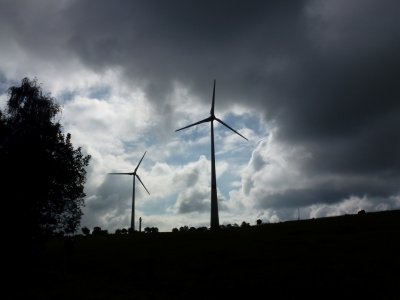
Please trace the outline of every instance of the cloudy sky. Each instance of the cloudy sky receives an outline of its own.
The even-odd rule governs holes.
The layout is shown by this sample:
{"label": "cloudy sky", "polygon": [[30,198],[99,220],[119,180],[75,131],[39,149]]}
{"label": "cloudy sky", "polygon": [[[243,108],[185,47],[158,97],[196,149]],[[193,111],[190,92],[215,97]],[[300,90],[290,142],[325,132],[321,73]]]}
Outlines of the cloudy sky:
{"label": "cloudy sky", "polygon": [[359,210],[374,211],[400,208],[400,4],[397,0],[253,1],[205,1],[51,0],[22,1],[0,0],[0,108],[6,104],[8,87],[19,84],[23,77],[37,78],[44,90],[51,93],[63,107],[60,119],[65,131],[72,133],[73,143],[92,156],[86,183],[86,204],[81,226],[99,226],[110,231],[130,225],[132,178],[128,176],[109,176],[107,172],[128,172],[133,170],[143,154],[147,151],[138,173],[150,192],[150,197],[140,185],[136,185],[136,218],[142,217],[144,226],[156,226],[163,232],[182,226],[210,226],[210,123],[176,133],[176,129],[208,117],[211,105],[213,80],[216,79],[216,115],[249,139],[246,141],[219,124],[215,126],[217,180],[221,224],[248,222],[254,224],[257,219],[270,222],[309,218],[355,213]]}

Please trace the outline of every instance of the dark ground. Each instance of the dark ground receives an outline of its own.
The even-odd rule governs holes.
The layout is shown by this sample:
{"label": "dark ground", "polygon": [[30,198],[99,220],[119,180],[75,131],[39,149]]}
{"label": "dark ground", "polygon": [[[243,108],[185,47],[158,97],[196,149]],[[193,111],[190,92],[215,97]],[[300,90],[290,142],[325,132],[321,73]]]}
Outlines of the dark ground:
{"label": "dark ground", "polygon": [[34,265],[26,276],[30,284],[14,290],[9,299],[188,299],[249,299],[253,298],[266,299],[361,299],[400,299],[400,211],[383,212],[261,225],[228,231],[210,232],[143,234],[132,236],[99,236],[77,237],[71,253],[67,256],[62,238],[55,239],[48,242],[43,249],[36,251]]}

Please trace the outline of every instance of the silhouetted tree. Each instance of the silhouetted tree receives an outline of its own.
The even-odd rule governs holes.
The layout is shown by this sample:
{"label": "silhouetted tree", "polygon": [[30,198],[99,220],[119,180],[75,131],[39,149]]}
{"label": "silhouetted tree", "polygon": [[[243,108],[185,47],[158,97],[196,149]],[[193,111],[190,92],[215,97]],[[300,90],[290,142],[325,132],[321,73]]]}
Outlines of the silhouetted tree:
{"label": "silhouetted tree", "polygon": [[97,226],[93,228],[92,235],[106,235],[108,234],[108,230],[102,230],[101,227]]}
{"label": "silhouetted tree", "polygon": [[[14,86],[9,89],[9,98],[6,109],[0,115],[0,164],[3,174],[8,174],[2,178],[2,204],[7,213],[13,216],[13,224],[18,223],[24,228],[28,228],[30,235],[34,236],[58,232],[73,233],[79,225],[82,214],[81,208],[84,204],[84,184],[90,156],[84,156],[80,148],[74,149],[69,132],[65,135],[62,131],[62,127],[56,118],[62,109],[49,94],[43,94],[41,89],[36,80],[31,80],[24,78],[20,86]],[[15,217],[19,218],[16,222]]]}
{"label": "silhouetted tree", "polygon": [[124,228],[120,229],[116,229],[115,234],[120,235],[124,235],[128,234],[128,230]]}
{"label": "silhouetted tree", "polygon": [[195,230],[200,231],[207,231],[208,230],[207,227],[203,226],[204,227],[199,227]]}
{"label": "silhouetted tree", "polygon": [[101,234],[102,229],[100,228],[102,227],[97,226],[95,227],[94,227],[92,231],[92,235],[97,235]]}
{"label": "silhouetted tree", "polygon": [[151,233],[153,233],[154,234],[159,232],[159,229],[156,227],[146,227],[145,229],[144,227],[144,232],[148,234]]}
{"label": "silhouetted tree", "polygon": [[175,233],[179,232],[178,228],[174,228],[173,227],[172,232]]}
{"label": "silhouetted tree", "polygon": [[189,227],[185,225],[185,226],[180,227],[179,230],[181,232],[187,232],[189,229]]}
{"label": "silhouetted tree", "polygon": [[257,219],[256,223],[259,227],[262,223],[262,220],[261,219]]}
{"label": "silhouetted tree", "polygon": [[241,227],[243,228],[250,227],[250,224],[244,221],[241,223]]}
{"label": "silhouetted tree", "polygon": [[90,229],[86,227],[83,227],[81,230],[83,234],[87,236],[90,235]]}

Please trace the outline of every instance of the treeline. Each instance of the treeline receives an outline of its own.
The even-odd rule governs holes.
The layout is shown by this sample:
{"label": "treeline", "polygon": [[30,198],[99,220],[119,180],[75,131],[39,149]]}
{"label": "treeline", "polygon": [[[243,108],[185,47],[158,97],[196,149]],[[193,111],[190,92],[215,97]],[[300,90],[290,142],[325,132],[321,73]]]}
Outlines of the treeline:
{"label": "treeline", "polygon": [[[206,227],[197,227],[199,228],[194,227],[182,226],[178,229],[179,228],[173,228],[172,231],[173,233],[184,232],[207,231],[210,229]],[[247,228],[251,227],[250,223],[244,221],[240,224],[242,225],[238,225],[237,223],[232,224],[222,225],[219,226],[220,230],[229,230],[243,228]],[[258,219],[256,222],[256,226],[260,226],[263,223],[261,219]]]}
{"label": "treeline", "polygon": [[[185,225],[179,228],[173,228],[172,231],[173,233],[192,232],[200,232],[209,231],[209,228],[204,226],[200,227],[189,227]],[[87,236],[92,235],[98,236],[101,235],[106,235],[110,234],[108,230],[104,230],[97,226],[92,229],[92,232],[89,228],[85,227],[81,228],[83,235]],[[251,227],[250,223],[243,221],[239,226],[237,223],[224,225],[220,225],[220,230],[232,230],[242,228],[247,228]],[[159,233],[159,229],[156,227],[145,227],[143,232],[134,231],[136,233],[155,234]],[[129,229],[123,228],[121,229],[116,229],[114,233],[116,235],[126,235],[134,233]],[[256,220],[256,226],[259,226],[263,223],[261,219]]]}
{"label": "treeline", "polygon": [[[87,236],[92,235],[98,236],[112,234],[107,231],[100,228],[102,227],[98,226],[94,227],[92,231],[89,228],[85,227],[81,228],[83,235]],[[144,232],[135,231],[136,235],[138,233],[147,233],[145,234],[154,233],[158,233],[159,229],[156,227],[145,227],[143,231]],[[131,229],[121,228],[123,229],[116,229],[114,233],[116,235],[124,235],[131,234],[133,233]]]}

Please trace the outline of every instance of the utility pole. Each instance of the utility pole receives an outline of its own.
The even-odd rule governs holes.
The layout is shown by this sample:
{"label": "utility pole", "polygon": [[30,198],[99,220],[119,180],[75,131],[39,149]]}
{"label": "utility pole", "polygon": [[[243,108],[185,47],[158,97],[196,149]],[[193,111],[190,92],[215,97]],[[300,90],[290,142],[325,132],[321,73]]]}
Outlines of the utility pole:
{"label": "utility pole", "polygon": [[142,223],[142,219],[140,216],[139,218],[139,234],[141,231]]}

